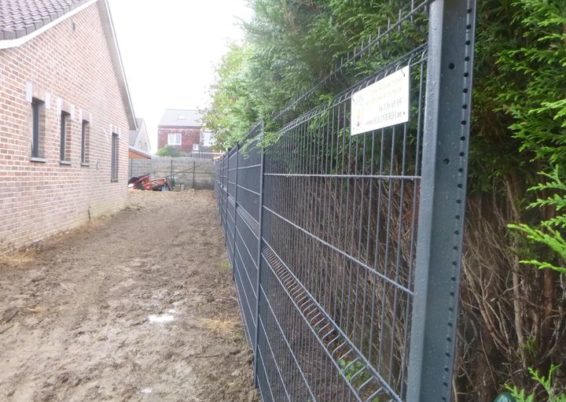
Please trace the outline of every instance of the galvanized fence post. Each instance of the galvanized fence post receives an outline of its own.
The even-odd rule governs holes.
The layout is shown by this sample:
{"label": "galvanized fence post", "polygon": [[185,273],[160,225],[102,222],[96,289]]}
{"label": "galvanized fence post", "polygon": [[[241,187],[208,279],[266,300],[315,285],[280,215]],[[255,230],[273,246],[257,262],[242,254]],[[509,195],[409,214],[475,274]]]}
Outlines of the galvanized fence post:
{"label": "galvanized fence post", "polygon": [[452,377],[454,358],[462,236],[465,207],[465,197],[469,135],[469,126],[475,16],[475,0],[435,0],[430,5],[425,117],[423,149],[415,281],[415,295],[413,307],[407,398],[407,402],[449,401],[451,397]]}
{"label": "galvanized fence post", "polygon": [[254,356],[254,369],[253,374],[254,382],[257,387],[258,351],[258,342],[260,323],[259,324],[260,316],[261,288],[261,265],[263,226],[263,196],[264,174],[265,152],[262,144],[264,133],[264,123],[262,120],[260,127],[260,131],[259,135],[260,139],[258,143],[260,155],[260,172],[259,195],[259,215],[258,220],[259,226],[258,241],[257,264],[258,273],[257,271],[256,292],[256,321],[255,335],[253,340]]}

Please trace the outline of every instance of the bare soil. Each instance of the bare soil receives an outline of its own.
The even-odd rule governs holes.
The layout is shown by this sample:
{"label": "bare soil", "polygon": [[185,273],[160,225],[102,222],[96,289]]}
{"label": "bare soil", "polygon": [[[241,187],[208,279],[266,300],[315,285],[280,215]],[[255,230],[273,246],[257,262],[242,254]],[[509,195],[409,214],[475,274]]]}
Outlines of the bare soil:
{"label": "bare soil", "polygon": [[256,401],[257,396],[252,379],[252,355],[244,336],[230,270],[225,254],[212,191],[190,192],[131,192],[129,207],[113,216],[99,219],[80,228],[48,240],[32,249],[0,257],[0,401]]}

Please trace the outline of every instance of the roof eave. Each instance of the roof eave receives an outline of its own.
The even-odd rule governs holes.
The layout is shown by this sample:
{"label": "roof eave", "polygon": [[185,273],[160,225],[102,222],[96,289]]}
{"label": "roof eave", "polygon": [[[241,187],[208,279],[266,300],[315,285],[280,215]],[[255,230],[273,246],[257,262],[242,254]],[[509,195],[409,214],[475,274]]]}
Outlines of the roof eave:
{"label": "roof eave", "polygon": [[26,35],[14,39],[0,40],[0,49],[7,49],[21,46],[49,29],[73,16],[94,4],[98,2],[100,14],[102,18],[102,23],[109,46],[113,64],[120,81],[119,86],[126,108],[130,130],[137,130],[137,125],[135,115],[129,89],[115,32],[107,0],[88,0],[83,4],[71,10],[58,18]]}
{"label": "roof eave", "polygon": [[162,125],[160,124],[157,129],[162,128],[199,128],[197,129],[203,128],[203,125]]}
{"label": "roof eave", "polygon": [[137,124],[134,110],[124,68],[120,51],[115,32],[110,10],[107,0],[101,0],[98,4],[103,20],[103,27],[107,34],[106,36],[111,50],[112,61],[117,74],[120,76],[121,81],[119,86],[127,111],[130,130],[137,130]]}

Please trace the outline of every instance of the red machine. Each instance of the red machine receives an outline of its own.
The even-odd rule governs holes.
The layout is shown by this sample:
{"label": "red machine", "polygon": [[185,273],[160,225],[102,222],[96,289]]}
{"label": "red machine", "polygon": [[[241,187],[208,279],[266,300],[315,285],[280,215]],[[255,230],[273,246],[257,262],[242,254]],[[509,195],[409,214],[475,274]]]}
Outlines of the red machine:
{"label": "red machine", "polygon": [[128,187],[141,190],[164,191],[173,189],[174,185],[172,178],[168,177],[162,178],[156,178],[152,179],[150,174],[130,178],[128,182]]}

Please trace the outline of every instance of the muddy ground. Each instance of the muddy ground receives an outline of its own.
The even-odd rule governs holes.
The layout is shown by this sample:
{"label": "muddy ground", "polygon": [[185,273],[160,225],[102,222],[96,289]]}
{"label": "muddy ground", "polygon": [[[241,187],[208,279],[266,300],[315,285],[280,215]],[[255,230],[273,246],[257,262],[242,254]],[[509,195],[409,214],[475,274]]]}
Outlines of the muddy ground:
{"label": "muddy ground", "polygon": [[226,259],[212,191],[179,193],[131,192],[129,207],[113,216],[99,219],[78,229],[43,242],[34,249],[0,257],[0,401],[257,401],[252,381],[251,354],[244,336],[230,270]]}

